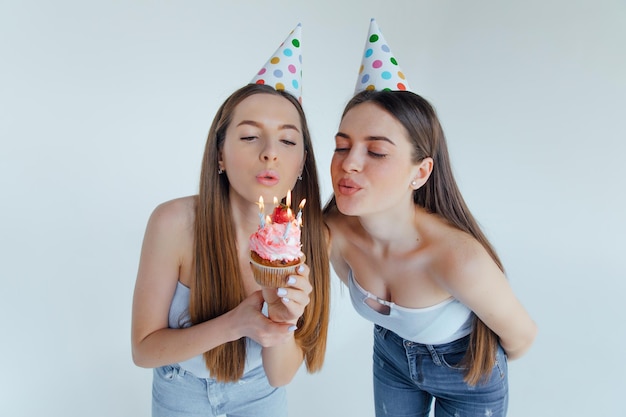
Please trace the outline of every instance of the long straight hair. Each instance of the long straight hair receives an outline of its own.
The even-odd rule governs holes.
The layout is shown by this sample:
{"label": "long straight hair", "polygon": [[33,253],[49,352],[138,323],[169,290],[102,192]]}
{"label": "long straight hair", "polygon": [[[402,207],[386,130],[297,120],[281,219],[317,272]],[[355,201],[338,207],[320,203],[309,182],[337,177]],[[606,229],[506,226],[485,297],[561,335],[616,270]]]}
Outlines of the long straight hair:
{"label": "long straight hair", "polygon": [[[299,102],[289,94],[264,85],[249,84],[234,92],[220,107],[209,130],[201,168],[199,192],[196,199],[194,253],[195,272],[190,297],[190,318],[193,325],[215,318],[231,310],[244,300],[245,294],[241,275],[235,229],[229,197],[230,186],[226,174],[218,174],[219,155],[235,108],[245,99],[255,94],[269,94],[283,97],[294,105],[300,116],[306,154],[302,176],[291,191],[294,202],[306,198],[306,219],[302,231],[302,248],[311,271],[310,278],[313,289],[310,295],[310,301],[298,323],[294,338],[303,351],[307,370],[313,372],[320,370],[323,364],[326,346],[329,317],[330,271],[325,231],[322,214],[317,169],[310,135],[303,110]],[[246,354],[245,338],[223,344],[203,354],[205,362],[213,378],[226,382],[239,380],[243,376]]]}
{"label": "long straight hair", "polygon": [[[432,173],[427,182],[413,193],[414,204],[442,217],[455,227],[469,234],[479,241],[502,271],[503,266],[496,252],[482,231],[466,204],[454,178],[444,133],[434,109],[423,97],[408,91],[364,91],[354,96],[345,107],[342,119],[351,108],[366,102],[371,102],[383,109],[396,118],[406,129],[413,146],[412,160],[416,165],[426,157],[431,157],[434,161]],[[475,315],[468,349],[461,364],[466,368],[465,381],[472,386],[488,378],[494,366],[498,341],[498,336]],[[338,211],[334,195],[324,209],[324,214]]]}

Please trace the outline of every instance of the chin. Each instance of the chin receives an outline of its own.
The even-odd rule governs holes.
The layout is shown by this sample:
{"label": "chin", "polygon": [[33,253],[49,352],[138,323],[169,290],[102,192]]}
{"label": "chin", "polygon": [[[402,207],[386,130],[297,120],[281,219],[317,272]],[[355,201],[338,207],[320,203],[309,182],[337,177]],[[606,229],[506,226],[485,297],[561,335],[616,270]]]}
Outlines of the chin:
{"label": "chin", "polygon": [[350,201],[348,201],[344,198],[336,198],[336,202],[338,210],[344,215],[349,216],[357,216],[361,213],[358,209],[358,205]]}

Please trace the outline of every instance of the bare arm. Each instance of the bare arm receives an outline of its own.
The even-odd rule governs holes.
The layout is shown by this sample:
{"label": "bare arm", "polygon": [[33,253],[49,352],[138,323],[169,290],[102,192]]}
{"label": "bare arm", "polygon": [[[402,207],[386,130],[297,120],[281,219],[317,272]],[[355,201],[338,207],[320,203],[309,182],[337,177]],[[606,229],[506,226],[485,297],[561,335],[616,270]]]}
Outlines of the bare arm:
{"label": "bare arm", "polygon": [[[275,322],[286,323],[295,330],[298,320],[304,312],[305,307],[310,303],[309,295],[312,290],[309,278],[310,269],[304,264],[298,274],[290,275],[281,289],[269,288],[263,288],[264,298],[268,304],[268,317]],[[292,335],[285,343],[264,348],[262,353],[264,368],[271,386],[281,386],[290,382],[302,363],[305,354]]]}
{"label": "bare arm", "polygon": [[292,333],[289,339],[283,344],[270,347],[265,347],[262,351],[263,365],[270,384],[275,387],[286,385],[292,380],[303,361],[304,357],[303,351],[296,341]]}
{"label": "bare arm", "polygon": [[156,367],[182,361],[201,354],[222,344],[247,336],[252,338],[264,346],[284,342],[285,338],[291,337],[287,324],[275,324],[261,313],[263,300],[260,292],[255,293],[242,302],[238,307],[212,320],[183,329],[169,329],[168,324],[168,315],[171,302],[183,265],[192,257],[193,237],[193,213],[191,199],[181,199],[166,203],[156,208],[148,223],[143,244],[133,300],[131,336],[133,359],[138,366],[147,367]]}
{"label": "bare arm", "polygon": [[466,305],[492,330],[498,335],[502,346],[511,360],[521,357],[531,347],[537,332],[537,326],[515,295],[505,276],[488,254],[478,242],[468,241],[456,248],[456,254],[449,258],[448,267],[444,268],[445,273],[442,277],[443,286],[456,298]]}

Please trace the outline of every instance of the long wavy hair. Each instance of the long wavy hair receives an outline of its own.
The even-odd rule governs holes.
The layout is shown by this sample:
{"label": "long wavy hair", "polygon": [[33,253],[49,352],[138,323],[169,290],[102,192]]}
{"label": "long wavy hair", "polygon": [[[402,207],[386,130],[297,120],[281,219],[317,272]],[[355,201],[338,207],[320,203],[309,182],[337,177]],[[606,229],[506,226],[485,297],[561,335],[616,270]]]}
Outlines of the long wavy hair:
{"label": "long wavy hair", "polygon": [[[455,227],[471,235],[479,241],[502,271],[503,266],[496,252],[482,231],[466,204],[454,178],[444,133],[435,110],[428,101],[416,94],[408,91],[364,91],[354,96],[345,107],[342,119],[349,110],[362,103],[371,102],[388,112],[404,126],[413,145],[412,162],[417,164],[427,157],[431,157],[434,161],[432,173],[427,182],[413,193],[414,204],[442,217]],[[465,380],[469,385],[474,385],[488,378],[494,366],[498,341],[498,336],[475,315],[468,349],[461,364],[466,368]],[[324,208],[324,214],[338,211],[334,195]]]}
{"label": "long wavy hair", "polygon": [[[218,173],[218,160],[234,110],[246,98],[256,94],[268,94],[282,97],[292,103],[300,115],[306,155],[301,178],[292,189],[292,200],[297,201],[306,198],[306,221],[302,230],[302,248],[311,271],[310,278],[313,290],[310,296],[310,301],[298,323],[294,338],[303,351],[307,371],[312,372],[320,370],[323,364],[326,346],[329,315],[330,281],[330,270],[324,222],[322,216],[318,175],[311,139],[304,112],[299,102],[289,94],[264,85],[249,84],[234,92],[219,108],[208,133],[201,169],[199,192],[196,199],[194,253],[195,272],[190,297],[190,321],[195,324],[213,319],[235,308],[245,297],[241,274],[236,237],[229,196],[230,185],[226,175]],[[205,362],[213,378],[222,381],[236,381],[242,377],[246,358],[246,345],[245,338],[223,344],[203,354]]]}

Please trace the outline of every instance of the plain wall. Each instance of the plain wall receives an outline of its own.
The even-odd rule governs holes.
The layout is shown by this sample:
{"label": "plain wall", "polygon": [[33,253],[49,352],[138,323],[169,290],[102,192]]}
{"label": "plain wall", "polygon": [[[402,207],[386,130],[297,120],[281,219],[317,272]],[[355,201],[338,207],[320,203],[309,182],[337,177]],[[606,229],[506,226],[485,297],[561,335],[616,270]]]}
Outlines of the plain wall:
{"label": "plain wall", "polygon": [[[325,201],[331,193],[329,166],[341,110],[352,94],[370,19],[374,16],[414,90],[432,102],[438,111],[447,136],[455,175],[470,207],[503,259],[511,285],[540,327],[536,343],[526,356],[510,363],[510,417],[547,416],[620,415],[624,389],[625,295],[625,206],[626,14],[625,1],[367,1],[21,1],[1,0],[0,7],[0,316],[2,320],[0,398],[2,416],[150,416],[151,371],[133,365],[130,350],[131,301],[143,234],[149,214],[160,202],[196,192],[205,138],[216,109],[232,91],[248,82],[298,22],[303,24],[304,107],[312,130]],[[371,388],[371,325],[353,312],[346,294],[334,277],[331,326],[325,368],[314,376],[301,371],[289,387],[291,416],[374,416]]]}

